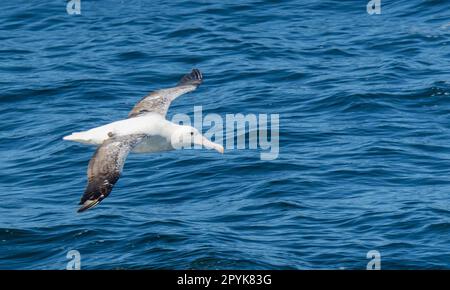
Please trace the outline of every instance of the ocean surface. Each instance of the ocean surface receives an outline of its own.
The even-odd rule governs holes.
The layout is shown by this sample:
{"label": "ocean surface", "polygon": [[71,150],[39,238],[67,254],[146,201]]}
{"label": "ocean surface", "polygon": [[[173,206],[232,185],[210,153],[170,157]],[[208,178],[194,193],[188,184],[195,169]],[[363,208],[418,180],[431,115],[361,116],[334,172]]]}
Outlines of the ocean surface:
{"label": "ocean surface", "polygon": [[[81,269],[365,269],[371,260],[368,251],[379,251],[381,269],[450,269],[450,1],[413,0],[381,1],[381,14],[368,15],[365,0],[351,1],[95,1],[81,0],[81,15],[68,15],[65,1],[22,1],[2,0],[0,9],[0,269],[65,269],[72,260],[69,251],[79,251]],[[177,113],[193,114],[194,106],[203,106],[203,114],[279,114],[279,156],[274,160],[260,160],[261,149],[229,149],[222,155],[210,150],[189,150],[129,156],[122,176],[109,197],[92,210],[77,215],[78,203],[86,185],[86,168],[96,148],[62,140],[63,136],[125,118],[135,103],[150,91],[171,86],[194,67],[203,71],[205,81],[195,92],[178,98],[172,105],[167,118]]]}

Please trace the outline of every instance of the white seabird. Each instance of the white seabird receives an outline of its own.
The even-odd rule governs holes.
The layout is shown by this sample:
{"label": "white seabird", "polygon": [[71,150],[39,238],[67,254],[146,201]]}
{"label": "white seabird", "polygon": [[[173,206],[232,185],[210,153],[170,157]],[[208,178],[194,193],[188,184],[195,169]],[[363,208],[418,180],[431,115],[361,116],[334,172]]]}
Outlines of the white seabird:
{"label": "white seabird", "polygon": [[172,101],[180,95],[193,91],[202,83],[202,73],[197,69],[193,69],[190,73],[182,77],[177,86],[152,92],[137,103],[129,114],[127,119],[114,122],[82,132],[76,132],[64,137],[63,139],[87,144],[100,145],[89,162],[87,174],[88,178],[88,183],[80,202],[79,212],[92,208],[109,195],[119,178],[126,159],[130,151],[139,153],[158,152],[177,149],[195,144],[204,146],[210,149],[214,149],[223,154],[223,146],[210,141],[194,128],[190,126],[179,125],[166,120],[166,113]]}

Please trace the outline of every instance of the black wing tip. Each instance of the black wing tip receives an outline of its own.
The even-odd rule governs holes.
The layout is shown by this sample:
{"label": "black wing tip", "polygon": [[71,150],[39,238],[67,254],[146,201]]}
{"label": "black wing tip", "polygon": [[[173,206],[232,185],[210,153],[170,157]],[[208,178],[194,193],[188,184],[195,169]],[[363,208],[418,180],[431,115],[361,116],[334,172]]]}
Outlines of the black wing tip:
{"label": "black wing tip", "polygon": [[203,76],[199,69],[195,68],[188,74],[184,75],[181,79],[178,84],[178,86],[189,85],[193,85],[197,86],[201,84],[203,80]]}
{"label": "black wing tip", "polygon": [[77,210],[77,213],[80,213],[85,211],[97,205],[101,200],[100,199],[97,199],[93,200],[87,200],[83,203],[79,203],[83,205]]}

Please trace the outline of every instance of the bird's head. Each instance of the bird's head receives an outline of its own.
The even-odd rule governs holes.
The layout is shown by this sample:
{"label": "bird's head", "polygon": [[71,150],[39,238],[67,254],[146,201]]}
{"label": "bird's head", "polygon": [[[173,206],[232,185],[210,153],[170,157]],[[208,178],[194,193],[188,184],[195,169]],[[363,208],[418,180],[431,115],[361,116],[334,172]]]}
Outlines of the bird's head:
{"label": "bird's head", "polygon": [[176,130],[172,133],[171,140],[172,147],[176,149],[190,148],[194,145],[204,146],[209,149],[213,149],[223,154],[224,150],[222,145],[212,142],[205,137],[195,128],[190,126],[181,125],[177,126]]}

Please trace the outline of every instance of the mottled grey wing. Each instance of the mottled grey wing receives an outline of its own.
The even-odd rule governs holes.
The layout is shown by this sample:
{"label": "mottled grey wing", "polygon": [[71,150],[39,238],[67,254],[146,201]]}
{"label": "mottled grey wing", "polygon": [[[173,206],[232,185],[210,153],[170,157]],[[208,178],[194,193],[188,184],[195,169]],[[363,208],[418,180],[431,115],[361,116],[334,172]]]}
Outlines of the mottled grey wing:
{"label": "mottled grey wing", "polygon": [[202,83],[203,77],[201,73],[198,69],[194,69],[188,74],[184,75],[176,87],[166,89],[162,89],[151,93],[147,96],[140,100],[134,107],[129,114],[128,117],[129,118],[135,117],[144,114],[153,112],[165,116],[172,101],[181,95],[195,90],[198,86]]}
{"label": "mottled grey wing", "polygon": [[98,147],[95,153],[89,162],[87,174],[88,178],[88,184],[82,197],[79,204],[82,205],[77,212],[81,212],[93,207],[109,195],[119,178],[126,159],[129,153],[135,145],[137,145],[146,135],[127,135],[129,136],[114,137],[114,136],[104,141],[103,144]]}

